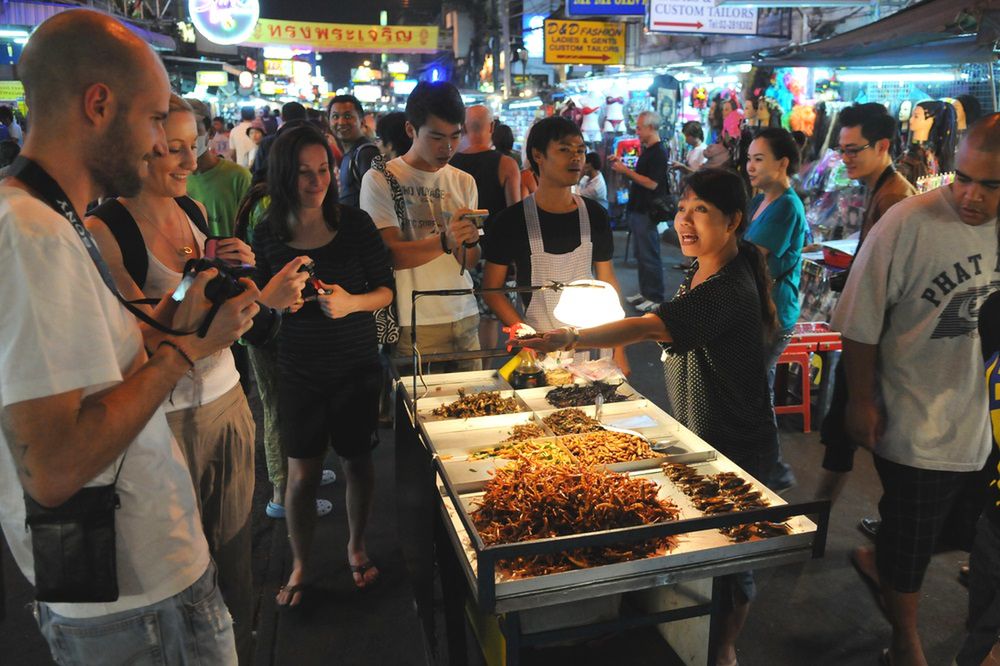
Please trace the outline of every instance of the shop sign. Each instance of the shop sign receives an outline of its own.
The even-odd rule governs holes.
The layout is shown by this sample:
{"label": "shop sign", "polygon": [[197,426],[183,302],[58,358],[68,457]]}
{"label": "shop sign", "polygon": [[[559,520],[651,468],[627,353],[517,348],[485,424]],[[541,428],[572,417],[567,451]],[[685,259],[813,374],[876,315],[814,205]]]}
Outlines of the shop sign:
{"label": "shop sign", "polygon": [[715,0],[649,0],[649,29],[654,32],[707,34],[750,35],[757,35],[758,12],[756,8],[744,7],[716,6]]}
{"label": "shop sign", "polygon": [[297,46],[322,51],[378,52],[385,53],[431,53],[438,50],[439,29],[435,26],[388,26],[341,24],[265,19],[259,19],[252,33],[244,42],[249,45],[276,45]]}
{"label": "shop sign", "polygon": [[227,85],[229,81],[229,75],[224,71],[206,70],[196,71],[196,83],[200,86],[214,86],[218,87]]}
{"label": "shop sign", "polygon": [[549,64],[580,64],[615,65],[624,64],[625,54],[625,24],[618,22],[606,22],[548,19],[544,23],[544,63]]}
{"label": "shop sign", "polygon": [[264,74],[268,76],[273,76],[283,78],[291,78],[293,75],[293,61],[280,59],[264,59]]}
{"label": "shop sign", "polygon": [[647,0],[567,0],[567,13],[572,16],[596,15],[611,16],[640,16],[645,15]]}
{"label": "shop sign", "polygon": [[239,44],[248,38],[254,31],[259,18],[260,9],[258,0],[188,0],[188,10],[191,20],[198,32],[211,42],[222,45]]}
{"label": "shop sign", "polygon": [[19,81],[9,80],[4,81],[0,81],[0,100],[11,100],[9,101],[25,99],[24,85]]}

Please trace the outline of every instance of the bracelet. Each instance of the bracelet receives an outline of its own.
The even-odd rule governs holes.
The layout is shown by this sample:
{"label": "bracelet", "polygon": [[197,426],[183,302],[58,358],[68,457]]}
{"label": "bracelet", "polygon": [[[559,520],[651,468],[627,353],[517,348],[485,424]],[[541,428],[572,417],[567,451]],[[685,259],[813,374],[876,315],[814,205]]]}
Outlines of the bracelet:
{"label": "bracelet", "polygon": [[180,347],[176,344],[168,340],[162,340],[157,348],[157,351],[164,346],[172,348],[189,364],[190,368],[194,368],[195,364],[188,354]]}
{"label": "bracelet", "polygon": [[565,351],[573,351],[579,343],[580,339],[580,332],[579,328],[570,326],[571,327],[565,327],[565,330],[569,331],[573,335],[573,339],[562,349]]}
{"label": "bracelet", "polygon": [[439,234],[443,253],[448,254],[452,254],[452,250],[448,247],[446,234],[443,232]]}
{"label": "bracelet", "polygon": [[476,241],[471,243],[469,242],[463,242],[463,246],[470,249],[475,247],[479,245],[479,240],[477,239]]}

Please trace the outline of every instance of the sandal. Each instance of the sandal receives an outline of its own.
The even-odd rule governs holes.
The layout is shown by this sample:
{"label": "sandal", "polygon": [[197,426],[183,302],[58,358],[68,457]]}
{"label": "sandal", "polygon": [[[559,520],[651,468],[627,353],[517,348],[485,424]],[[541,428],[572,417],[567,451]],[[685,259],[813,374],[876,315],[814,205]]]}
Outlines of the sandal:
{"label": "sandal", "polygon": [[[304,610],[312,595],[314,588],[312,584],[308,583],[300,583],[300,584],[288,586],[284,585],[280,586],[278,592],[279,597],[283,593],[288,594],[288,603],[281,604],[276,595],[275,602],[276,606],[279,612],[300,612]],[[298,594],[298,603],[291,603]]]}
{"label": "sandal", "polygon": [[[287,516],[285,506],[269,500],[264,512],[268,517],[276,519],[283,519]],[[333,505],[329,500],[321,499],[316,499],[316,505],[317,517],[322,517],[327,515],[332,512]]]}
{"label": "sandal", "polygon": [[887,648],[882,650],[882,652],[879,658],[879,666],[892,666],[892,662],[890,654],[890,650]]}
{"label": "sandal", "polygon": [[[376,585],[380,579],[380,572],[374,563],[370,559],[359,565],[350,565],[350,569],[354,580],[355,587],[360,590],[368,589]],[[370,571],[374,571],[376,575],[370,582],[366,582],[367,580],[365,574]],[[357,578],[360,577],[360,582]]]}

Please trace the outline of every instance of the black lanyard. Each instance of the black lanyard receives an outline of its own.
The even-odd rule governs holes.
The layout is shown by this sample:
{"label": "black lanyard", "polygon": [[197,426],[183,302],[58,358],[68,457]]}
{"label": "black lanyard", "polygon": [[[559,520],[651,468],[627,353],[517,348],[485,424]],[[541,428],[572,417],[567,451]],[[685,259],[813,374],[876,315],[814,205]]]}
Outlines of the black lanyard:
{"label": "black lanyard", "polygon": [[68,220],[77,233],[88,252],[104,283],[124,307],[135,316],[153,328],[169,335],[188,335],[193,332],[178,331],[165,326],[138,308],[122,296],[116,286],[106,263],[101,254],[93,237],[87,229],[61,186],[38,164],[24,156],[18,156],[12,164],[8,175],[21,181],[37,194],[40,199]]}
{"label": "black lanyard", "polygon": [[892,175],[896,173],[894,167],[891,163],[881,174],[871,193],[870,200],[873,200],[880,188],[889,180]]}

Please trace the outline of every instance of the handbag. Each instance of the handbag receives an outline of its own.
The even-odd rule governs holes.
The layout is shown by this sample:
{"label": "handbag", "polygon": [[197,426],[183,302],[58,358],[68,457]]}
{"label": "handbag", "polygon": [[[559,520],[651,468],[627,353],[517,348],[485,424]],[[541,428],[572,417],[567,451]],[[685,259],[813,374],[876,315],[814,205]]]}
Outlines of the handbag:
{"label": "handbag", "polygon": [[[376,334],[379,345],[389,345],[398,343],[400,335],[398,315],[394,302],[389,305],[373,312],[376,326]],[[389,185],[393,200],[394,210],[402,229],[408,224],[408,220],[401,187],[393,174],[388,170],[383,155],[376,155],[372,162],[371,167],[383,175]]]}
{"label": "handbag", "polygon": [[59,507],[45,508],[25,493],[26,528],[30,530],[34,563],[35,599],[42,602],[80,603],[113,602],[119,598],[117,575],[115,512],[121,505],[116,486],[124,461],[124,454],[111,485],[82,488]]}

